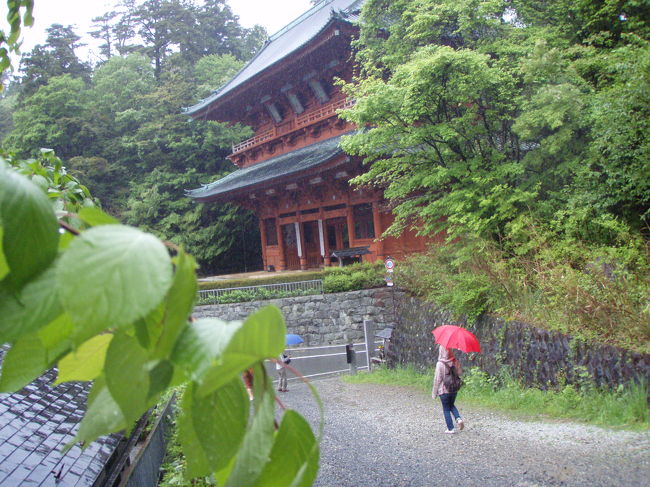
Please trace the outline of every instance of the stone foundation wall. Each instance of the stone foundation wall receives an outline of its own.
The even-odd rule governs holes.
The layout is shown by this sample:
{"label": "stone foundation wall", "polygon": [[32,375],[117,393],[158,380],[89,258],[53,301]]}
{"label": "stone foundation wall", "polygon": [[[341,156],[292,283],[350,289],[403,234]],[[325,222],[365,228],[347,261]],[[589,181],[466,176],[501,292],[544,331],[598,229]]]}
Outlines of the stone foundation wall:
{"label": "stone foundation wall", "polygon": [[497,374],[504,366],[514,375],[524,380],[528,385],[545,388],[565,380],[569,383],[579,383],[587,376],[598,384],[613,387],[633,380],[637,381],[644,379],[650,384],[650,354],[641,354],[611,346],[586,343],[560,333],[541,329],[519,322],[509,322],[495,317],[485,316],[473,323],[451,321],[450,313],[400,292],[396,301],[397,322],[388,356],[390,364],[411,364],[421,369],[433,368],[437,359],[437,351],[431,332],[435,327],[445,324],[459,324],[468,328],[479,338],[482,350],[480,354],[458,354],[464,366],[479,366],[491,375]]}
{"label": "stone foundation wall", "polygon": [[242,320],[257,309],[270,304],[277,306],[283,313],[289,333],[296,333],[302,336],[307,346],[342,344],[352,340],[356,342],[364,340],[363,320],[373,320],[378,330],[394,324],[393,304],[394,299],[390,289],[373,289],[351,292],[317,295],[229,304],[197,306],[193,314],[195,318],[213,317],[228,321]]}
{"label": "stone foundation wall", "polygon": [[437,359],[437,351],[431,332],[437,326],[452,323],[461,324],[475,333],[481,342],[482,353],[465,355],[459,352],[459,357],[465,366],[478,366],[491,375],[497,374],[505,367],[514,375],[524,380],[528,385],[545,388],[565,380],[569,383],[578,383],[587,375],[598,384],[613,387],[631,380],[645,379],[650,384],[650,354],[640,354],[610,346],[585,343],[560,333],[536,328],[520,322],[510,322],[486,315],[473,323],[453,322],[449,312],[392,288],[370,290],[231,304],[200,306],[195,309],[194,317],[215,317],[228,321],[241,320],[262,306],[272,304],[280,308],[286,320],[288,332],[300,334],[310,346],[363,341],[363,320],[373,320],[377,331],[389,326],[396,326],[388,352],[389,364],[411,364],[420,369],[433,368]]}

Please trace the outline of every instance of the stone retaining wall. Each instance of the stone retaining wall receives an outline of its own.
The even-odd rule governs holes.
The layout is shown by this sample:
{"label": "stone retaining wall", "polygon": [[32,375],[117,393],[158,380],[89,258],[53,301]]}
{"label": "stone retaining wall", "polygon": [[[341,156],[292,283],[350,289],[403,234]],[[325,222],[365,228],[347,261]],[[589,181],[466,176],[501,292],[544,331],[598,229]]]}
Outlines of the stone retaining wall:
{"label": "stone retaining wall", "polygon": [[495,375],[505,367],[515,376],[524,380],[528,385],[544,388],[566,380],[567,383],[579,383],[585,379],[594,381],[599,385],[613,387],[631,380],[638,381],[644,379],[650,384],[650,354],[641,354],[611,346],[586,343],[560,333],[537,328],[520,322],[511,322],[485,315],[473,323],[451,321],[450,313],[400,292],[396,301],[397,323],[389,355],[389,363],[412,364],[421,369],[433,368],[437,359],[437,354],[431,333],[432,329],[443,324],[459,324],[473,331],[480,340],[482,350],[480,354],[458,354],[464,366],[479,366],[491,375]]}
{"label": "stone retaining wall", "polygon": [[[195,309],[194,317],[216,317],[227,321],[241,320],[260,307],[270,304],[278,306],[285,317],[288,332],[300,334],[308,346],[324,345],[363,341],[363,320],[375,321],[377,330],[390,326],[396,326],[388,353],[389,364],[410,364],[422,369],[433,368],[437,359],[437,350],[430,331],[435,327],[453,322],[450,313],[433,305],[414,298],[399,290],[384,288],[370,290],[231,304],[200,306]],[[474,331],[481,343],[482,354],[458,355],[465,366],[477,365],[491,375],[498,374],[505,366],[515,376],[521,378],[529,385],[543,388],[561,382],[578,383],[588,377],[598,384],[614,387],[622,383],[643,378],[650,384],[650,354],[639,354],[611,346],[590,344],[576,340],[560,333],[537,328],[518,322],[509,322],[485,315],[474,323],[455,322]]]}
{"label": "stone retaining wall", "polygon": [[195,318],[214,317],[228,321],[243,320],[251,313],[264,306],[272,304],[280,308],[285,318],[288,332],[300,334],[305,340],[306,345],[310,346],[347,343],[349,339],[355,342],[364,340],[363,320],[374,320],[378,330],[394,324],[393,313],[393,295],[390,290],[384,288],[349,292],[307,296],[240,303],[197,306],[194,313]]}

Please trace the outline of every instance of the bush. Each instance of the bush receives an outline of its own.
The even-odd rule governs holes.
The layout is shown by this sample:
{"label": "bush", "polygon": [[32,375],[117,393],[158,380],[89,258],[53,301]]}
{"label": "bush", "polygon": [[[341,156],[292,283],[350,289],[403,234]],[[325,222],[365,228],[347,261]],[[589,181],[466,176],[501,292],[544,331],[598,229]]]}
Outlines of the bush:
{"label": "bush", "polygon": [[515,229],[509,238],[503,238],[499,244],[485,240],[472,238],[431,248],[428,254],[411,257],[396,269],[395,282],[402,288],[451,311],[458,317],[465,315],[471,320],[483,313],[493,313],[582,338],[647,353],[650,349],[650,250],[643,238],[622,230],[618,238],[610,237],[609,245],[591,245],[553,232],[552,228],[528,222],[526,227]]}
{"label": "bush", "polygon": [[323,271],[314,271],[291,274],[279,273],[266,277],[239,279],[231,279],[215,281],[203,281],[199,282],[199,289],[204,290],[254,286],[272,284],[312,280],[323,279]]}
{"label": "bush", "polygon": [[379,261],[374,263],[360,263],[349,265],[350,266],[325,268],[323,280],[324,292],[329,293],[343,292],[380,287],[385,286],[384,275],[384,264]]}

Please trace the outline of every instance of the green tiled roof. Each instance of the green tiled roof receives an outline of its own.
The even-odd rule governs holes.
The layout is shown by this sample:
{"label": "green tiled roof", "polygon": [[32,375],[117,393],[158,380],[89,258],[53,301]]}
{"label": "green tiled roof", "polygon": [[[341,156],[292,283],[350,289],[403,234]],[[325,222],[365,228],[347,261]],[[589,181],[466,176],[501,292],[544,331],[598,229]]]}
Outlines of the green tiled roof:
{"label": "green tiled roof", "polygon": [[237,192],[261,183],[268,183],[267,187],[280,178],[285,176],[299,173],[323,164],[342,154],[343,150],[339,146],[341,135],[272,158],[260,163],[236,170],[223,178],[199,188],[187,191],[186,195],[199,202],[220,199],[233,192]]}

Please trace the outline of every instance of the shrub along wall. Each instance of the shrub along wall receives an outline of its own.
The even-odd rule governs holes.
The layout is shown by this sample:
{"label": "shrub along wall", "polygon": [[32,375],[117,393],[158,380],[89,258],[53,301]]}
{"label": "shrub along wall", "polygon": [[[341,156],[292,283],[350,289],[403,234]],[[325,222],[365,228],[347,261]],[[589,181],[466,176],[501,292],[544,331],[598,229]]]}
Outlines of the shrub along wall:
{"label": "shrub along wall", "polygon": [[490,316],[483,316],[474,323],[452,322],[450,313],[402,293],[398,293],[395,307],[397,324],[388,356],[390,364],[412,364],[421,369],[434,367],[437,360],[437,350],[431,333],[432,329],[443,324],[461,324],[475,333],[481,342],[482,354],[458,354],[464,366],[479,366],[491,375],[497,374],[505,367],[516,377],[521,378],[528,385],[544,388],[561,383],[581,383],[589,377],[599,385],[613,387],[630,381],[644,379],[650,384],[650,354],[639,354],[611,346],[587,343],[559,333],[536,328],[520,322],[510,322]]}

